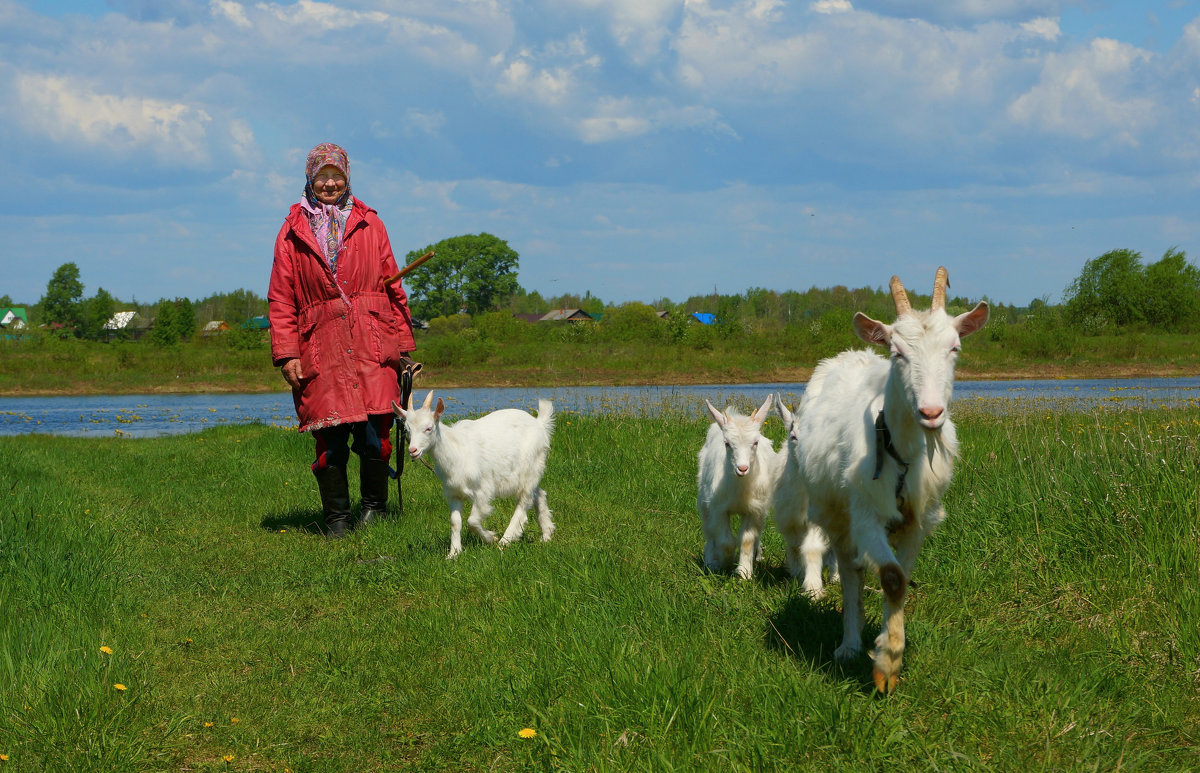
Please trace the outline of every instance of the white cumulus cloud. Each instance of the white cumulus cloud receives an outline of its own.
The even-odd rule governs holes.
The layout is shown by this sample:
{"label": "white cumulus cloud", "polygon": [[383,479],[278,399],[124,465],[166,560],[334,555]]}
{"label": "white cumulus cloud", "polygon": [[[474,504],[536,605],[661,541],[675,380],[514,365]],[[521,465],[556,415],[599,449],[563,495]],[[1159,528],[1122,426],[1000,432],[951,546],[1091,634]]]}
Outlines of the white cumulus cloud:
{"label": "white cumulus cloud", "polygon": [[1064,54],[1054,54],[1047,58],[1039,83],[1015,99],[1008,108],[1008,115],[1015,122],[1058,135],[1083,139],[1110,136],[1125,144],[1137,145],[1139,131],[1154,123],[1155,99],[1142,93],[1136,69],[1150,58],[1148,53],[1131,45],[1110,39],[1099,38],[1092,41],[1088,48]]}
{"label": "white cumulus cloud", "polygon": [[[212,118],[206,110],[188,104],[135,96],[125,96],[95,91],[83,83],[58,76],[35,74],[23,74],[16,77],[14,85],[22,119],[28,128],[65,144],[107,148],[121,153],[148,152],[168,165],[201,166],[208,159],[207,134]],[[242,131],[242,140],[251,139]]]}

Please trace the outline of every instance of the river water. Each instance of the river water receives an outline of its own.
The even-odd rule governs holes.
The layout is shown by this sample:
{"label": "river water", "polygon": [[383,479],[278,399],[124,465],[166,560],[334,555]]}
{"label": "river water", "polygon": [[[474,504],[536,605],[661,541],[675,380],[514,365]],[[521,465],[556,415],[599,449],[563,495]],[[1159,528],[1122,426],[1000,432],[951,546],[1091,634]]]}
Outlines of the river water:
{"label": "river water", "polygon": [[[42,433],[59,435],[109,437],[149,437],[194,432],[213,426],[252,423],[295,428],[296,421],[289,393],[254,394],[133,395],[0,398],[0,435]],[[453,418],[504,408],[535,409],[539,396],[554,400],[557,412],[602,413],[642,416],[676,413],[701,415],[705,398],[717,405],[733,404],[746,411],[775,392],[793,407],[804,392],[804,383],[775,384],[662,386],[445,389],[436,392],[447,401],[447,415]],[[1091,410],[1097,408],[1143,408],[1200,405],[1200,377],[1155,379],[959,381],[955,386],[954,405],[968,402],[985,410],[1010,411],[1031,405],[1048,405],[1057,410]],[[426,390],[418,389],[415,398],[423,399]]]}

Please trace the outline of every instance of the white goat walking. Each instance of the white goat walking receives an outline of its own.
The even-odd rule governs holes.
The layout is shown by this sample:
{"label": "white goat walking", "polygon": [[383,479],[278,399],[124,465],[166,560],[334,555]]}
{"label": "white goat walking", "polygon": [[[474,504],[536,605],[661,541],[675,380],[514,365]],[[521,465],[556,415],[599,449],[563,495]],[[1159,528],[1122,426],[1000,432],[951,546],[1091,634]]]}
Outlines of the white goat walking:
{"label": "white goat walking", "polygon": [[515,511],[499,543],[501,548],[522,538],[530,506],[535,506],[543,541],[549,541],[555,530],[545,491],[539,487],[544,471],[554,425],[554,412],[551,400],[539,399],[537,417],[516,409],[497,410],[475,420],[460,420],[449,426],[439,422],[445,408],[442,398],[431,408],[432,390],[420,409],[404,408],[392,403],[394,414],[405,422],[410,437],[408,453],[415,461],[428,451],[435,464],[435,471],[443,485],[443,494],[450,508],[451,533],[449,559],[457,557],[462,551],[461,536],[463,499],[470,499],[472,504],[468,527],[488,545],[496,540],[495,533],[484,528],[483,522],[492,511],[491,500],[496,497],[516,497]]}
{"label": "white goat walking", "polygon": [[698,455],[698,508],[705,537],[705,564],[711,571],[723,571],[733,560],[734,541],[730,526],[730,516],[735,513],[741,516],[740,551],[735,573],[739,578],[748,579],[752,576],[753,563],[761,554],[760,535],[771,504],[776,458],[772,442],[761,435],[761,427],[771,408],[774,395],[768,395],[764,403],[748,417],[726,408],[724,413],[705,401],[714,422],[708,429],[706,440]]}
{"label": "white goat walking", "polygon": [[890,347],[890,360],[865,351],[850,351],[820,362],[799,407],[800,468],[809,500],[809,520],[825,529],[837,554],[844,599],[843,640],[834,657],[845,660],[861,653],[863,563],[879,572],[883,593],[882,629],[874,644],[874,683],[881,693],[895,690],[905,644],[903,604],[916,557],[924,541],[946,516],[940,501],[950,482],[959,444],[948,412],[960,339],[980,329],[988,321],[988,305],[981,302],[968,312],[951,318],[945,311],[946,269],[938,268],[930,312],[913,312],[899,278],[890,281],[898,318],[890,326],[859,313],[854,316],[854,330],[865,342]]}
{"label": "white goat walking", "polygon": [[[787,434],[784,446],[780,450],[776,463],[776,484],[772,501],[775,522],[786,544],[785,563],[792,577],[804,576],[803,585],[805,593],[815,600],[825,597],[823,567],[829,565],[831,582],[838,580],[837,565],[826,534],[820,526],[808,522],[808,499],[801,469],[798,418],[780,399],[777,406]],[[808,386],[811,391],[816,375]]]}

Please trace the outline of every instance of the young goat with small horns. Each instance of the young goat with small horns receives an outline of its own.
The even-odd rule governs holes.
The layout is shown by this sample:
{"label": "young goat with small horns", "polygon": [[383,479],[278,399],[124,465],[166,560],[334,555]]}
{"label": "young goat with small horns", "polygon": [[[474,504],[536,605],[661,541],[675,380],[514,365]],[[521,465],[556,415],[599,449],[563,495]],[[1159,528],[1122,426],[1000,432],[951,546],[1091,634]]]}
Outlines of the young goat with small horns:
{"label": "young goat with small horns", "polygon": [[392,403],[395,415],[405,422],[410,436],[408,454],[415,460],[427,452],[434,459],[435,471],[443,485],[443,494],[450,508],[451,532],[449,559],[455,559],[462,551],[461,536],[463,500],[470,499],[473,505],[466,525],[488,545],[496,540],[496,534],[482,525],[492,509],[491,500],[496,497],[516,497],[516,509],[499,543],[501,548],[522,538],[530,507],[535,507],[543,541],[549,541],[555,530],[545,491],[540,488],[554,426],[553,404],[548,400],[539,399],[537,418],[524,411],[513,409],[497,410],[476,420],[461,420],[446,426],[439,421],[446,407],[440,397],[431,409],[432,390],[420,409],[413,409],[411,399],[406,409]]}
{"label": "young goat with small horns", "polygon": [[710,571],[723,571],[733,562],[735,547],[729,517],[736,512],[741,516],[740,545],[735,573],[741,580],[752,577],[753,564],[761,554],[760,535],[771,505],[777,455],[770,440],[761,435],[761,428],[770,411],[774,396],[769,394],[763,404],[748,417],[726,409],[723,413],[706,400],[707,408],[714,422],[708,429],[706,440],[698,456],[698,508],[705,537],[705,562]]}
{"label": "young goat with small horns", "polygon": [[961,338],[978,330],[988,321],[988,305],[982,302],[966,313],[951,317],[945,312],[946,269],[938,268],[929,312],[913,311],[899,278],[892,276],[891,287],[898,317],[891,326],[857,313],[853,322],[856,334],[868,343],[889,347],[889,360],[867,351],[849,351],[818,363],[798,409],[799,463],[810,521],[825,530],[835,550],[843,591],[843,641],[834,654],[842,661],[861,653],[863,564],[879,572],[883,593],[882,629],[875,641],[873,679],[879,692],[890,693],[896,688],[905,645],[903,605],[917,555],[923,543],[945,517],[941,501],[950,482],[959,444],[948,412]]}

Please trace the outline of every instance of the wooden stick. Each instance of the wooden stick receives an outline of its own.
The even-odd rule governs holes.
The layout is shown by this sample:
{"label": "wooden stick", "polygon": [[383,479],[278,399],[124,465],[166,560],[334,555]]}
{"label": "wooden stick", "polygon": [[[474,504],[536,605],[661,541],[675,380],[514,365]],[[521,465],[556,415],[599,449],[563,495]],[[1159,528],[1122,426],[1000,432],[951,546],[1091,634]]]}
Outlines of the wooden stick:
{"label": "wooden stick", "polygon": [[389,286],[400,280],[406,275],[413,270],[434,256],[435,252],[431,250],[425,254],[419,257],[401,269],[394,275],[384,280],[384,285]]}

